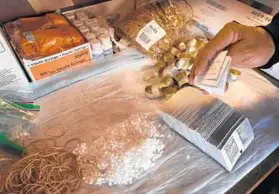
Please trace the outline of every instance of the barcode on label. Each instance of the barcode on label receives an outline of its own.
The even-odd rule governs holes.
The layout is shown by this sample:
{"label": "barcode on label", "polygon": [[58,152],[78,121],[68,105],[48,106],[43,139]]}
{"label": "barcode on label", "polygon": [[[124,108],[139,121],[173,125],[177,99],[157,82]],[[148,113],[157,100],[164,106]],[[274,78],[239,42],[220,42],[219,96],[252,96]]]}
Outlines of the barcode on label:
{"label": "barcode on label", "polygon": [[146,34],[143,32],[140,36],[140,40],[144,42],[145,44],[149,44],[151,41],[150,37]]}
{"label": "barcode on label", "polygon": [[233,163],[239,151],[238,147],[233,137],[231,137],[228,141],[224,148],[224,149],[226,152],[231,163]]}
{"label": "barcode on label", "polygon": [[137,43],[139,43],[144,49],[148,50],[155,44],[159,41],[166,35],[166,31],[154,20],[152,20],[152,21],[145,25],[139,32],[136,38]]}
{"label": "barcode on label", "polygon": [[218,3],[213,1],[214,0],[207,0],[207,3],[216,8],[222,11],[227,11],[227,8],[222,5]]}

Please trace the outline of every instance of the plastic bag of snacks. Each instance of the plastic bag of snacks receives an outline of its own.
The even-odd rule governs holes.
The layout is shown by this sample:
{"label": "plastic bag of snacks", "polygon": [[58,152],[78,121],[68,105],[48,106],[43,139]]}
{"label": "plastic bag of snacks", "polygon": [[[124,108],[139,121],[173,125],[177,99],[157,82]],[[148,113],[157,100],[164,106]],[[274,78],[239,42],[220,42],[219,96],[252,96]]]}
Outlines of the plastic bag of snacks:
{"label": "plastic bag of snacks", "polygon": [[6,30],[10,38],[13,45],[23,59],[33,60],[52,55],[72,48],[79,45],[83,44],[85,41],[81,33],[77,30],[70,24],[66,18],[58,14],[52,13],[40,17],[21,18],[13,22],[10,22],[5,25]]}
{"label": "plastic bag of snacks", "polygon": [[184,29],[188,22],[192,20],[192,11],[191,7],[186,0],[168,0],[148,4],[140,8],[125,16],[116,23],[116,26],[118,35],[129,39],[133,42],[137,49],[142,52],[147,54],[153,58],[159,59],[163,57],[164,54],[170,51],[173,45],[176,41],[177,37],[181,36],[180,32]]}

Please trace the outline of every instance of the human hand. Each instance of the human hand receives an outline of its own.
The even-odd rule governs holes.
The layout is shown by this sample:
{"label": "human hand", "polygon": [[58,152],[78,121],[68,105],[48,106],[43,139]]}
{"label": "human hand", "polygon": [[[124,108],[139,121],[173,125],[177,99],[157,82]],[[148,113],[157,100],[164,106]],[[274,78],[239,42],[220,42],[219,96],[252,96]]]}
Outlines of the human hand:
{"label": "human hand", "polygon": [[266,64],[271,58],[275,52],[275,46],[272,38],[267,31],[260,27],[250,27],[239,24],[233,22],[225,25],[225,26],[205,47],[200,50],[198,54],[190,76],[190,83],[193,84],[195,76],[200,76],[204,74],[207,70],[210,64],[210,63],[219,52],[227,48],[229,50],[228,55],[232,57],[232,62],[233,66],[244,68],[254,68],[262,66]]}

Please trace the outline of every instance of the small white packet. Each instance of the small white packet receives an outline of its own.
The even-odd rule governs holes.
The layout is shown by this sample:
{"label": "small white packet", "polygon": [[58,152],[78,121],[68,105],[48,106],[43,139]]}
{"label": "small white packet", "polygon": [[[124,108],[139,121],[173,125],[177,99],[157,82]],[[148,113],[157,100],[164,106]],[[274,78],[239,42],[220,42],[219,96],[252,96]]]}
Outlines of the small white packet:
{"label": "small white packet", "polygon": [[195,78],[194,85],[198,87],[207,91],[208,93],[213,94],[223,95],[225,92],[227,79],[228,79],[229,70],[231,65],[231,57],[227,56],[227,51],[222,51],[216,58],[211,65],[209,69],[204,76],[200,76]]}

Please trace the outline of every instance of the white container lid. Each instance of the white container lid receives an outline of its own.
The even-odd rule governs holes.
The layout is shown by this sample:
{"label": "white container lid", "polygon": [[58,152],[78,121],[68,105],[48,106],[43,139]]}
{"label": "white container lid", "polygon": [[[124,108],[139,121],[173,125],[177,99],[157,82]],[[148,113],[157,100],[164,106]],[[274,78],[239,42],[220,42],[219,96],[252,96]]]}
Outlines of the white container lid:
{"label": "white container lid", "polygon": [[85,11],[81,10],[79,10],[75,12],[75,14],[77,17],[83,15],[85,15]]}
{"label": "white container lid", "polygon": [[104,34],[108,34],[108,29],[103,27],[102,27],[99,29],[99,33],[100,35]]}
{"label": "white container lid", "polygon": [[94,10],[90,9],[88,9],[84,12],[86,12],[86,16],[87,15],[90,17],[94,17],[94,12],[95,14]]}
{"label": "white container lid", "polygon": [[74,13],[66,13],[65,15],[68,19],[73,21],[74,19],[75,21],[75,17]]}
{"label": "white container lid", "polygon": [[88,19],[89,18],[85,15],[80,15],[76,17],[79,19],[79,20],[84,22],[84,21]]}
{"label": "white container lid", "polygon": [[79,28],[80,32],[83,32],[81,33],[85,34],[89,32],[89,29],[87,27],[83,25],[84,26],[80,26]]}
{"label": "white container lid", "polygon": [[92,25],[97,24],[98,26],[98,20],[97,23],[95,19],[87,19],[86,21],[85,19],[85,24],[89,27]]}
{"label": "white container lid", "polygon": [[79,27],[83,25],[83,22],[79,20],[74,20],[73,23],[76,27]]}
{"label": "white container lid", "polygon": [[97,18],[92,18],[92,21],[97,24],[99,24],[99,22]]}
{"label": "white container lid", "polygon": [[99,24],[92,24],[90,27],[91,31],[95,33],[99,32],[100,27]]}
{"label": "white container lid", "polygon": [[95,34],[91,33],[87,33],[86,36],[87,40],[89,41],[93,39],[97,39],[96,38]]}
{"label": "white container lid", "polygon": [[102,44],[107,44],[111,43],[110,36],[106,34],[101,34],[99,38],[101,40]]}

